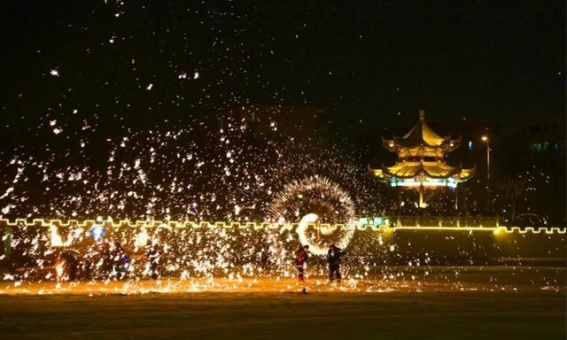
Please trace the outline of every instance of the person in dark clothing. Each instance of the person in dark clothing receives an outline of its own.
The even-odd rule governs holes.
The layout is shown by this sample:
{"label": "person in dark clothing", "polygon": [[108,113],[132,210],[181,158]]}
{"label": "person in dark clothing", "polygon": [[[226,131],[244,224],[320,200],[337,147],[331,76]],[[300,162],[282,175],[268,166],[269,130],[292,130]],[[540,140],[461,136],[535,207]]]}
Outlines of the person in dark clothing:
{"label": "person in dark clothing", "polygon": [[149,274],[152,279],[157,279],[161,277],[161,265],[160,267],[161,252],[157,244],[149,244],[146,250],[146,257],[149,264]]}
{"label": "person in dark clothing", "polygon": [[309,257],[308,251],[309,249],[309,245],[304,245],[304,246],[298,249],[295,254],[295,263],[298,273],[298,278],[299,282],[304,282],[305,280],[304,273],[305,267],[308,261]]}
{"label": "person in dark clothing", "polygon": [[332,282],[336,277],[338,283],[341,281],[341,274],[340,270],[341,258],[343,254],[341,249],[337,247],[333,244],[331,244],[328,251],[327,256],[327,260],[329,267],[329,281]]}
{"label": "person in dark clothing", "polygon": [[108,279],[111,277],[113,268],[113,261],[112,252],[110,248],[110,244],[106,242],[104,242],[101,246],[100,255],[102,258],[102,263],[101,272],[100,274],[102,279]]}
{"label": "person in dark clothing", "polygon": [[127,272],[127,268],[129,263],[129,258],[122,246],[118,241],[114,241],[114,246],[111,252],[112,269],[112,273],[116,279],[121,279],[125,278]]}
{"label": "person in dark clothing", "polygon": [[59,260],[62,265],[63,271],[63,277],[62,275],[63,280],[75,281],[78,277],[77,272],[78,274],[78,262],[77,255],[69,251],[65,251],[59,256]]}

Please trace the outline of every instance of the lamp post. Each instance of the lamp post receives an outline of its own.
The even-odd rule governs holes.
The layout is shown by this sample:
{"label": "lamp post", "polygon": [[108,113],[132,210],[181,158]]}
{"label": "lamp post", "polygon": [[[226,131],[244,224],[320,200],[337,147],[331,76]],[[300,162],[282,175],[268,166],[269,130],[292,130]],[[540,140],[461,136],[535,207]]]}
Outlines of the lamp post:
{"label": "lamp post", "polygon": [[486,143],[486,153],[487,173],[487,180],[486,184],[487,196],[487,200],[486,205],[487,213],[490,209],[490,142],[488,137],[486,136],[482,136],[482,141]]}

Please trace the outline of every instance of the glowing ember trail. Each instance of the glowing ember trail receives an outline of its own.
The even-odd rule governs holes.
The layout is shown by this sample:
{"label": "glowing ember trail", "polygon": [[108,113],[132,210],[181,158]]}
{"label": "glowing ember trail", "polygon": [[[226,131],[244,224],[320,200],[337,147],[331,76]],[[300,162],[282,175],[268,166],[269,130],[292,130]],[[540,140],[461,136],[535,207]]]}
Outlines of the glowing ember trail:
{"label": "glowing ember trail", "polygon": [[[499,266],[515,275],[534,263],[565,263],[565,225],[519,226],[468,210],[456,211],[446,198],[458,194],[451,185],[431,199],[430,210],[422,210],[411,204],[411,192],[393,194],[367,171],[370,145],[351,145],[346,136],[355,135],[363,121],[337,132],[337,112],[352,114],[356,96],[344,96],[343,89],[357,73],[369,75],[361,63],[330,69],[324,63],[311,68],[312,50],[303,50],[301,59],[290,58],[289,52],[309,46],[303,36],[322,38],[321,20],[295,22],[294,14],[314,13],[302,5],[282,19],[286,25],[274,25],[274,6],[255,1],[252,13],[247,2],[199,2],[188,6],[180,2],[168,3],[159,16],[144,2],[105,0],[96,4],[77,2],[71,13],[53,8],[57,21],[27,20],[47,25],[22,35],[13,34],[11,55],[24,55],[15,68],[2,110],[0,165],[0,293],[132,293],[192,291],[297,291],[294,250],[308,243],[312,253],[306,275],[310,290],[378,292],[401,290],[419,291],[431,282],[453,290],[514,290],[491,275],[488,283],[464,285],[462,277],[469,267]],[[528,210],[558,179],[536,167],[519,173],[520,183],[509,183],[507,191],[490,188],[489,206],[500,207],[502,217],[521,205]],[[326,252],[330,242],[344,249],[342,285],[328,286]],[[552,275],[532,284],[539,289],[562,290],[564,284]],[[473,205],[474,191],[465,191],[459,197]],[[334,7],[327,13],[335,19],[345,14]],[[329,93],[318,85],[343,84]],[[44,18],[41,7],[30,18]],[[364,133],[379,131],[369,124]],[[256,25],[259,18],[265,20],[265,27]],[[326,75],[313,83],[314,74]],[[365,34],[360,46],[369,46]],[[517,202],[505,202],[515,194]],[[285,28],[273,35],[275,26]],[[352,38],[333,40],[342,44]]]}

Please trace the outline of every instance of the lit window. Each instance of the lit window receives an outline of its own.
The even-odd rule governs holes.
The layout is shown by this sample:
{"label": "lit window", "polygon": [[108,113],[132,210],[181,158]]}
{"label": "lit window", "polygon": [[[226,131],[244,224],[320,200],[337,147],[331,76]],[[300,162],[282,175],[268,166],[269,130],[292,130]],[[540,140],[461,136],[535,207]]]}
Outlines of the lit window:
{"label": "lit window", "polygon": [[468,149],[469,151],[473,149],[473,143],[472,141],[468,141]]}

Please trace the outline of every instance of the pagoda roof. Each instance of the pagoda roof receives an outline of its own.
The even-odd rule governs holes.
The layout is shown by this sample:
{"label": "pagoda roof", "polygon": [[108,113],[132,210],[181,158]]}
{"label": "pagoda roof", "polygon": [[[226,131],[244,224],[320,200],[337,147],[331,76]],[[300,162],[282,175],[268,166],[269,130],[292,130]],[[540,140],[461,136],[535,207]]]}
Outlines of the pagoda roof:
{"label": "pagoda roof", "polygon": [[389,167],[383,165],[381,169],[371,169],[374,174],[381,179],[387,179],[392,177],[403,178],[414,178],[421,175],[431,178],[453,178],[459,182],[469,180],[475,173],[475,168],[468,169],[464,169],[461,167],[454,167],[440,161],[405,161],[403,162],[399,162]]}
{"label": "pagoda roof", "polygon": [[418,123],[412,127],[412,129],[400,138],[394,136],[393,139],[388,139],[382,138],[383,146],[393,152],[395,152],[401,148],[429,147],[434,148],[440,148],[445,149],[445,153],[451,151],[457,148],[460,144],[460,139],[452,139],[449,137],[441,137],[424,121],[424,111],[421,109]]}

